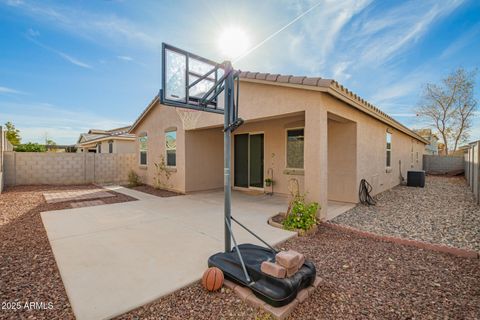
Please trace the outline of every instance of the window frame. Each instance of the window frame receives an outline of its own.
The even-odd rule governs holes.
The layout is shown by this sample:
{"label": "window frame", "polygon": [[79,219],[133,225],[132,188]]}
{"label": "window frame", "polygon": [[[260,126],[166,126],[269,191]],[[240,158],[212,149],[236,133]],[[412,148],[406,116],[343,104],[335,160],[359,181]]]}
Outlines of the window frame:
{"label": "window frame", "polygon": [[108,142],[108,146],[109,154],[113,154],[113,140],[109,140]]}
{"label": "window frame", "polygon": [[288,132],[290,131],[299,130],[303,130],[304,134],[303,133],[304,139],[304,143],[305,143],[305,126],[300,126],[302,127],[293,127],[285,128],[285,170],[304,170],[305,166],[305,144],[304,144],[303,151],[302,167],[301,168],[289,167],[288,164]]}
{"label": "window frame", "polygon": [[[164,145],[165,151],[164,149],[165,159],[165,163],[167,167],[172,168],[176,168],[177,166],[177,143],[177,129],[168,129],[164,131]],[[175,164],[173,165],[169,165],[168,163],[167,140],[166,138],[168,133],[173,133],[171,132],[175,132]]]}
{"label": "window frame", "polygon": [[[147,166],[148,164],[148,134],[145,132],[138,136],[139,146],[138,152],[139,156],[139,165],[142,166]],[[144,150],[142,150],[141,146],[142,142],[139,140],[143,138],[146,138],[146,143],[145,141],[146,149]],[[146,153],[145,154],[145,162],[143,165],[142,160],[142,152]]]}
{"label": "window frame", "polygon": [[[386,157],[385,162],[385,166],[387,170],[391,170],[392,166],[392,154],[393,156],[392,147],[393,143],[392,142],[392,133],[387,130],[386,132],[385,139],[385,155]],[[388,157],[388,153],[390,153],[390,157]],[[388,147],[388,145],[390,142],[390,147]]]}
{"label": "window frame", "polygon": [[99,142],[97,144],[97,153],[101,154],[102,152],[101,144],[103,143]]}

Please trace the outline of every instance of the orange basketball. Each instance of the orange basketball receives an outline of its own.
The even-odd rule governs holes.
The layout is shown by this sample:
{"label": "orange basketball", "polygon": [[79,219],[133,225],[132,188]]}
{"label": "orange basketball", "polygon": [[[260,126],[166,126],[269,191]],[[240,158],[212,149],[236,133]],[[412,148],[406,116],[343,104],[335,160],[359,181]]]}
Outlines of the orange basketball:
{"label": "orange basketball", "polygon": [[222,286],[224,281],[224,276],[222,271],[218,268],[214,267],[209,267],[204,273],[202,279],[202,286],[209,291],[215,291],[219,290]]}

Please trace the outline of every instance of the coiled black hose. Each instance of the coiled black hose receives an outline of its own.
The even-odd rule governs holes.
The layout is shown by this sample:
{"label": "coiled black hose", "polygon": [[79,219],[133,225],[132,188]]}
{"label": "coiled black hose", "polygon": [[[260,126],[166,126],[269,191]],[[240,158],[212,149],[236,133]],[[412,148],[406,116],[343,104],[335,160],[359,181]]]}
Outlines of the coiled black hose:
{"label": "coiled black hose", "polygon": [[370,194],[373,188],[372,187],[365,179],[362,179],[360,183],[359,190],[359,199],[362,204],[367,205],[374,205],[377,203],[376,202]]}

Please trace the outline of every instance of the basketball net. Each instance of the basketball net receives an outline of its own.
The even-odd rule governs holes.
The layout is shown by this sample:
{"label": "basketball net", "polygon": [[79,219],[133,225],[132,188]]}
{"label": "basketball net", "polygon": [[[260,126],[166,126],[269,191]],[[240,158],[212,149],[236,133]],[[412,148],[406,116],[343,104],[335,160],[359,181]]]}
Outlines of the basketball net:
{"label": "basketball net", "polygon": [[201,112],[195,110],[180,108],[176,108],[176,111],[178,115],[182,121],[183,127],[184,130],[188,130],[195,129],[196,127],[197,122],[201,114]]}

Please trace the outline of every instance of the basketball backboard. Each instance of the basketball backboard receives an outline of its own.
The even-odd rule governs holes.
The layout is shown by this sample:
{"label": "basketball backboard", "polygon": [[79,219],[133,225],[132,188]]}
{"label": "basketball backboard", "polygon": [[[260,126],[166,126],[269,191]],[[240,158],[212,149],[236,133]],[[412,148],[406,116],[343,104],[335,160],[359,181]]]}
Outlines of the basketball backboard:
{"label": "basketball backboard", "polygon": [[162,43],[162,89],[160,95],[162,104],[178,107],[223,114],[225,101],[224,92],[225,74],[223,65],[170,45]]}

